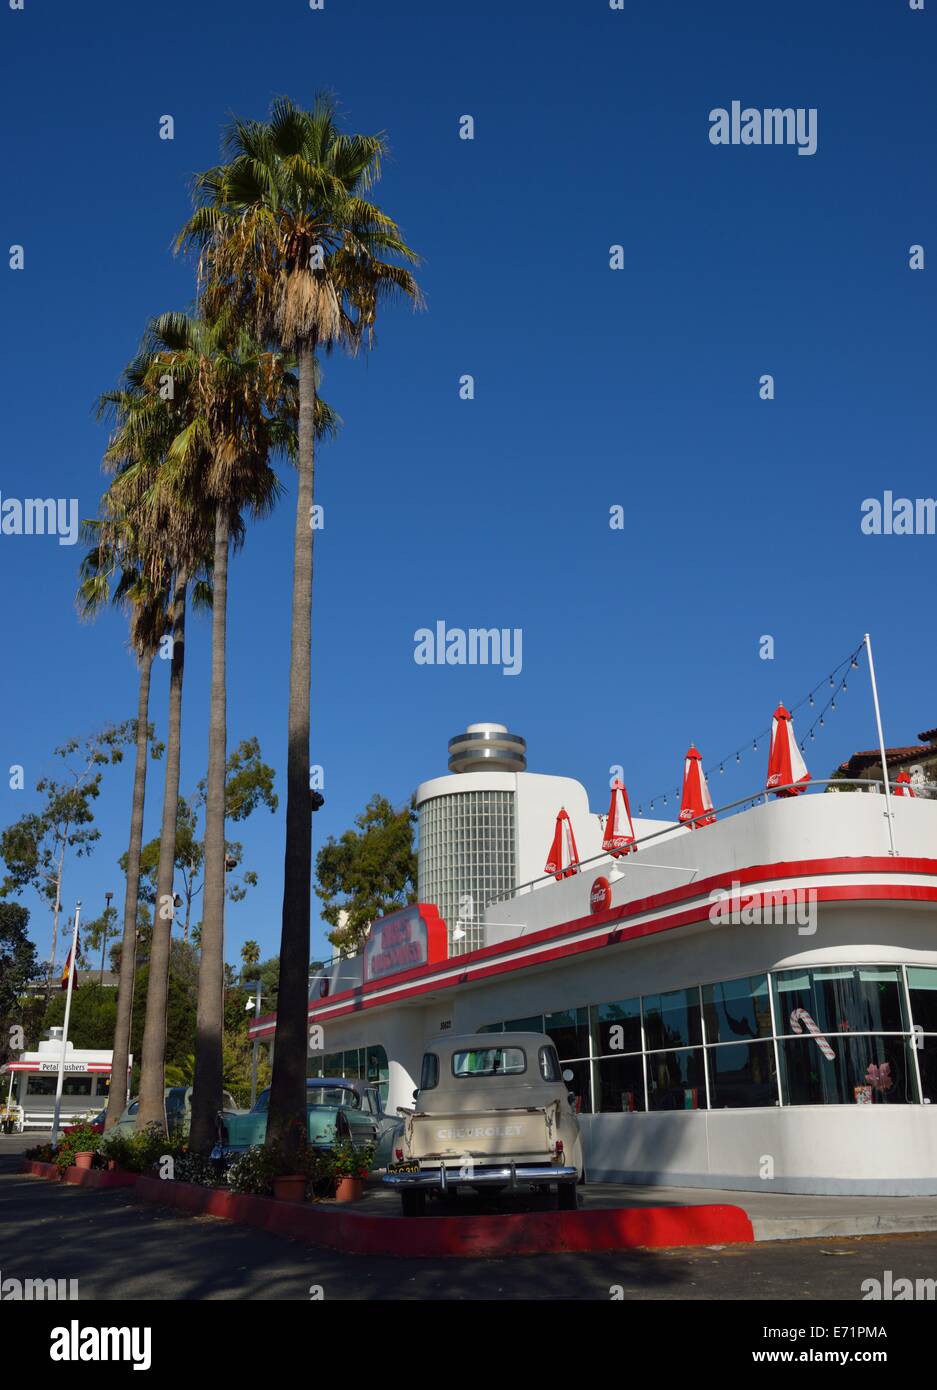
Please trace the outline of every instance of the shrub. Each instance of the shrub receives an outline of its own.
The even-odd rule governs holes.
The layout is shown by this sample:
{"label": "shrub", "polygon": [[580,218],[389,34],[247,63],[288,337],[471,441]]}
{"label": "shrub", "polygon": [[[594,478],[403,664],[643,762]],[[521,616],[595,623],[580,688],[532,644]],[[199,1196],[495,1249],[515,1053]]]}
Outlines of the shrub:
{"label": "shrub", "polygon": [[129,1172],[145,1173],[157,1165],[162,1158],[169,1156],[175,1160],[187,1150],[184,1142],[167,1138],[160,1124],[154,1123],[142,1130],[129,1133],[113,1130],[105,1135],[100,1149],[104,1158],[115,1160],[116,1166]]}
{"label": "shrub", "polygon": [[55,1150],[51,1142],[46,1141],[26,1150],[24,1156],[27,1160],[43,1162],[53,1162],[55,1157]]}
{"label": "shrub", "polygon": [[76,1153],[88,1151],[95,1153],[100,1149],[102,1136],[86,1125],[81,1125],[62,1134],[55,1148],[54,1160],[61,1173],[74,1164]]}
{"label": "shrub", "polygon": [[345,1177],[366,1178],[373,1163],[375,1149],[373,1145],[354,1146],[350,1140],[344,1139],[335,1143],[328,1158],[330,1175],[336,1180]]}
{"label": "shrub", "polygon": [[272,1195],[274,1178],[302,1173],[316,1195],[323,1195],[322,1188],[331,1185],[329,1155],[307,1144],[296,1148],[273,1145],[254,1146],[235,1156],[231,1161],[227,1173],[228,1186],[236,1193],[265,1196]]}

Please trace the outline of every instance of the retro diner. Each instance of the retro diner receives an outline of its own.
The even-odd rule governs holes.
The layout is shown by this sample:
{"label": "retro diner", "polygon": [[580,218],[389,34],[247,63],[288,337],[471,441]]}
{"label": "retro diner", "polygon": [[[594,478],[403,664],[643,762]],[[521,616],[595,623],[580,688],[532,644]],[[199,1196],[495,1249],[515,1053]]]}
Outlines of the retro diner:
{"label": "retro diner", "polygon": [[[542,877],[491,903],[480,913],[482,945],[458,956],[436,907],[422,902],[375,923],[362,955],[337,960],[312,983],[308,1016],[321,1049],[310,1054],[311,1074],[366,1074],[381,1083],[388,1109],[411,1104],[426,1041],[439,1033],[543,1029],[574,1079],[588,1179],[759,1190],[767,1180],[776,1190],[808,1193],[937,1194],[937,800],[892,797],[889,834],[881,794],[832,795],[805,787],[805,795],[763,802],[699,828],[660,822],[623,856],[595,855],[566,877]],[[257,1020],[252,1034],[274,1045],[275,1017]]]}

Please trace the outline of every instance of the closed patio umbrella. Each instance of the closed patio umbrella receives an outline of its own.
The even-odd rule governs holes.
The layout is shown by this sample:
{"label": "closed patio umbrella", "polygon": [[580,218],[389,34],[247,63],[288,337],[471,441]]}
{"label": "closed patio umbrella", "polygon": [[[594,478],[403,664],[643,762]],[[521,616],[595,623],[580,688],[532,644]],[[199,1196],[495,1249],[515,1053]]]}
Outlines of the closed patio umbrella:
{"label": "closed patio umbrella", "polygon": [[781,788],[775,792],[780,796],[791,796],[799,794],[811,778],[794,735],[792,717],[783,704],[779,704],[773,716],[771,739],[766,789],[770,791]]}
{"label": "closed patio umbrella", "polygon": [[705,815],[714,809],[702,763],[701,754],[692,743],[686,755],[681,804],[679,818],[680,822],[691,822],[691,829],[715,823],[716,818],[715,814]]}
{"label": "closed patio umbrella", "polygon": [[565,808],[561,808],[557,816],[554,836],[544,873],[553,874],[557,880],[579,873],[579,859],[571,822]]}
{"label": "closed patio umbrella", "polygon": [[604,851],[615,857],[625,854],[634,846],[635,838],[626,788],[617,777],[612,784],[610,808],[606,822],[602,847]]}

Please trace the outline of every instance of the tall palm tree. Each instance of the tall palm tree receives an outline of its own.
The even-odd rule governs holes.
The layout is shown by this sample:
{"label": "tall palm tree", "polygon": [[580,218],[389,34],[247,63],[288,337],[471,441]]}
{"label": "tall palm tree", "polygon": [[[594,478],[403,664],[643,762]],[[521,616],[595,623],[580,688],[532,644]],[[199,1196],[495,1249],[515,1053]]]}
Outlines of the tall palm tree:
{"label": "tall palm tree", "polygon": [[172,642],[165,773],[155,911],[150,950],[137,1122],[138,1129],[154,1123],[165,1127],[164,1075],[171,938],[174,908],[175,843],[180,776],[182,701],[184,679],[186,610],[190,587],[204,568],[209,532],[205,509],[182,490],[168,487],[169,449],[179,426],[181,411],[172,394],[165,399],[159,389],[154,390],[149,375],[153,354],[145,338],[143,348],[125,372],[120,388],[101,397],[100,411],[113,417],[114,429],[105,454],[105,466],[117,470],[109,491],[117,508],[135,516],[141,553],[147,557],[147,573],[152,583],[164,567],[167,574],[169,623]]}
{"label": "tall palm tree", "polygon": [[81,617],[93,619],[110,599],[128,611],[131,647],[137,659],[139,675],[134,774],[121,951],[111,1075],[105,1129],[117,1122],[126,1104],[126,1085],[129,1063],[136,956],[137,919],[149,736],[149,697],[153,659],[166,627],[166,583],[152,583],[145,573],[132,520],[117,514],[107,493],[100,506],[104,519],[86,524],[85,532],[92,545],[82,561],[77,602]]}
{"label": "tall palm tree", "polygon": [[[278,499],[280,484],[269,460],[277,453],[295,454],[297,382],[280,354],[263,351],[227,309],[213,321],[181,313],[163,315],[151,322],[144,347],[148,359],[142,386],[154,393],[166,379],[173,381],[173,434],[150,494],[157,506],[161,497],[173,511],[177,497],[184,500],[186,514],[209,518],[212,530],[212,628],[208,774],[206,781],[203,918],[200,937],[196,1057],[190,1144],[194,1151],[208,1152],[215,1139],[215,1117],[222,1104],[225,852],[226,676],[227,586],[229,551],[244,542],[246,513],[255,518],[265,515]],[[320,434],[333,430],[337,420],[320,398],[316,429]]]}
{"label": "tall palm tree", "polygon": [[278,1020],[267,1143],[295,1144],[305,1131],[305,1090],[312,853],[310,789],[310,677],[315,478],[316,354],[340,343],[353,351],[372,340],[378,302],[396,294],[420,303],[420,292],[408,268],[418,260],[394,221],[363,196],[378,175],[387,144],[384,135],[345,135],[338,128],[334,102],[320,97],[308,111],[283,98],[273,102],[269,122],[237,121],[226,131],[223,162],[196,177],[196,210],[178,237],[178,246],[197,246],[204,303],[211,314],[226,306],[250,325],[259,339],[296,354],[299,375],[298,470],[291,619],[286,828]]}

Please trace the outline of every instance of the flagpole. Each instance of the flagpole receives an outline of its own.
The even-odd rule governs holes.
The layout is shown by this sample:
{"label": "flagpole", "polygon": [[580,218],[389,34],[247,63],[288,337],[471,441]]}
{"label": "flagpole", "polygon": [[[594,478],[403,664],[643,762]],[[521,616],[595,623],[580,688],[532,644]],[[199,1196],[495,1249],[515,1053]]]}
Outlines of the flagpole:
{"label": "flagpole", "polygon": [[59,1062],[53,1120],[51,1143],[55,1144],[58,1138],[64,1075],[64,1068],[68,1039],[68,1032],[73,986],[77,965],[77,950],[78,930],[81,904],[80,899],[76,904],[71,950],[69,958],[70,963],[63,1028],[62,1047]]}
{"label": "flagpole", "polygon": [[870,637],[867,632],[864,637],[867,652],[880,751],[881,755],[886,808],[885,813],[889,831],[890,853],[893,857],[897,853],[895,843],[885,745]]}

